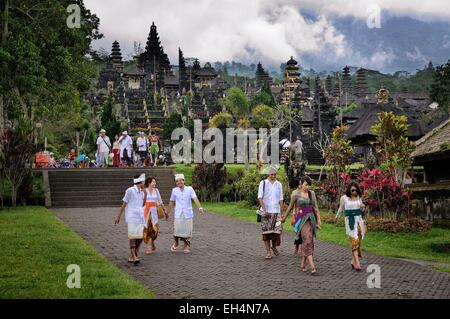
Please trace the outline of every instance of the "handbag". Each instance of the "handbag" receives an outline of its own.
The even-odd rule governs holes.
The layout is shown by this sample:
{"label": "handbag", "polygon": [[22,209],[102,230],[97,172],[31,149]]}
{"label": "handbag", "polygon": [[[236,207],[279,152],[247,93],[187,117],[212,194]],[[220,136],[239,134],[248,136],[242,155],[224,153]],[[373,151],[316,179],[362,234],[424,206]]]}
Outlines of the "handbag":
{"label": "handbag", "polygon": [[[257,221],[258,223],[261,222],[262,218],[263,211],[262,211],[261,207],[256,211],[257,217]],[[266,184],[264,180],[263,189],[263,195],[262,199],[264,199],[265,191],[265,186]]]}
{"label": "handbag", "polygon": [[[162,218],[161,219],[165,217],[165,214],[163,204],[161,204],[157,206],[157,210],[158,218]],[[160,202],[162,203],[162,200],[158,189],[157,192]]]}

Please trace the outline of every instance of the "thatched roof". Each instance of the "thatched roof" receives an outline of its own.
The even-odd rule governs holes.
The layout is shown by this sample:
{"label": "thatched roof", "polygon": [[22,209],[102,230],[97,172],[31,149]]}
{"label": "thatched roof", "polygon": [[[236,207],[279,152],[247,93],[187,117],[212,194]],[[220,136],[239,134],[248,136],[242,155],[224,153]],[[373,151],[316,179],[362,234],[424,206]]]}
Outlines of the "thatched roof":
{"label": "thatched roof", "polygon": [[442,123],[442,124],[435,128],[420,139],[415,142],[416,146],[415,151],[410,156],[414,158],[418,158],[433,155],[440,153],[448,153],[450,156],[450,119],[448,119]]}
{"label": "thatched roof", "polygon": [[[388,104],[366,103],[365,105],[364,112],[356,122],[352,125],[350,127],[346,133],[346,136],[350,139],[355,141],[358,140],[367,140],[374,136],[371,133],[371,128],[377,121],[378,117],[378,113],[385,112],[392,112],[396,115],[407,115],[403,110],[390,103]],[[410,139],[418,139],[424,135],[424,130],[421,123],[409,117],[408,118],[409,129],[407,134]]]}

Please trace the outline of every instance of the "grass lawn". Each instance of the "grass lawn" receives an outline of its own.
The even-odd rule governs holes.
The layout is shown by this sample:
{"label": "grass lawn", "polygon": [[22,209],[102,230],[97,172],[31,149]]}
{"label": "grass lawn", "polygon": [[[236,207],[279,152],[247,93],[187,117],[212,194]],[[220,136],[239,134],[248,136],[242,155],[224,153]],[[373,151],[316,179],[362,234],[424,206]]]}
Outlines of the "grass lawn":
{"label": "grass lawn", "polygon": [[[42,207],[34,206],[30,206],[0,211],[0,298],[84,298],[88,299],[97,298],[153,298],[153,294],[136,281],[129,275],[118,268],[98,253],[85,241],[56,217],[53,213]],[[66,271],[69,264],[76,264],[80,266],[81,278],[81,288],[69,289],[66,284],[69,275]]]}
{"label": "grass lawn", "polygon": [[[450,243],[450,229],[432,228],[431,230],[423,233],[396,233],[398,234],[379,232],[368,232],[365,237],[362,246],[365,251],[383,256],[394,257],[450,263],[450,256],[447,252],[438,250],[438,244]],[[251,222],[256,223],[256,208],[250,208],[246,207],[240,203],[229,202],[227,203],[202,203],[203,207],[208,210],[240,219]],[[327,241],[341,245],[349,246],[349,241],[345,234],[344,228],[330,223],[322,223],[322,228],[318,233],[318,239]],[[289,231],[293,231],[291,225],[286,221],[284,229]]]}

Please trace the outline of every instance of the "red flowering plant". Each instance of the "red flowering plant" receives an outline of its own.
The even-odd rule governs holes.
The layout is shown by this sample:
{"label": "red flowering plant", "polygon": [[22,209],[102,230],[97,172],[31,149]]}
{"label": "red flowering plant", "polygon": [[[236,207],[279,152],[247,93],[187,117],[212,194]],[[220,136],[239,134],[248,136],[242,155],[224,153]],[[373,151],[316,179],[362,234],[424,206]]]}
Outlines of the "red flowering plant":
{"label": "red flowering plant", "polygon": [[366,203],[369,207],[371,211],[380,213],[382,217],[386,217],[392,220],[396,221],[399,213],[406,211],[409,212],[411,191],[406,190],[395,180],[394,176],[387,174],[380,169],[367,170],[363,170],[358,178],[361,183],[362,192]]}

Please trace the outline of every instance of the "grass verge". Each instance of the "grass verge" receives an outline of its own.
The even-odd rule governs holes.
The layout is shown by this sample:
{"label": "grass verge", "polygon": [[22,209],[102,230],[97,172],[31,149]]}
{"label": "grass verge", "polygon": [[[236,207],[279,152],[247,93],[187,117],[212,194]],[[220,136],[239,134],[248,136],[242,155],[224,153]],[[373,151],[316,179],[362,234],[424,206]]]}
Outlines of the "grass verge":
{"label": "grass verge", "polygon": [[[127,273],[123,272],[101,255],[92,247],[52,213],[43,207],[33,206],[20,207],[0,211],[0,298],[81,298],[85,299],[102,298],[153,298],[153,294],[147,290]],[[68,277],[67,266],[73,264],[80,265],[81,281],[81,288],[75,288],[69,289],[66,284]]]}

